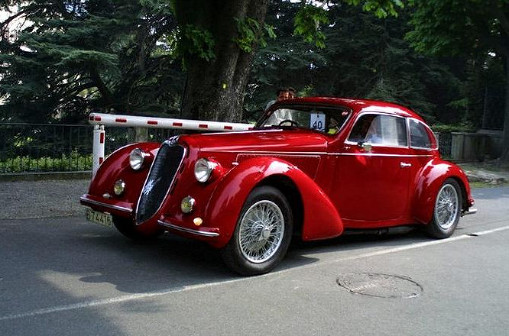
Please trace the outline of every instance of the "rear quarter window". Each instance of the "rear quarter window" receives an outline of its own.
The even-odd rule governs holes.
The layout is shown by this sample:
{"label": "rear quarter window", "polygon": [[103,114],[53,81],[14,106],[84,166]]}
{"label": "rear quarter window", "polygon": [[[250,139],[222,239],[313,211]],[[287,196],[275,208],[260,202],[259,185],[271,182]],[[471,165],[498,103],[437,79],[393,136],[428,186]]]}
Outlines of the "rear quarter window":
{"label": "rear quarter window", "polygon": [[410,135],[410,139],[411,147],[416,148],[432,149],[433,145],[433,142],[429,134],[425,125],[419,121],[410,118],[409,125]]}

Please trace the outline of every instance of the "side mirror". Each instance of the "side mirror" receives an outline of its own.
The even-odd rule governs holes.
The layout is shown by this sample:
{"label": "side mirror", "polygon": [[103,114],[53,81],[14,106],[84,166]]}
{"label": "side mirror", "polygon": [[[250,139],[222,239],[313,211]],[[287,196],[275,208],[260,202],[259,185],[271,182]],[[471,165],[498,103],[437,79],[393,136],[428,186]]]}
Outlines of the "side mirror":
{"label": "side mirror", "polygon": [[359,148],[366,152],[371,152],[372,150],[372,145],[370,143],[362,141],[359,141],[357,144]]}

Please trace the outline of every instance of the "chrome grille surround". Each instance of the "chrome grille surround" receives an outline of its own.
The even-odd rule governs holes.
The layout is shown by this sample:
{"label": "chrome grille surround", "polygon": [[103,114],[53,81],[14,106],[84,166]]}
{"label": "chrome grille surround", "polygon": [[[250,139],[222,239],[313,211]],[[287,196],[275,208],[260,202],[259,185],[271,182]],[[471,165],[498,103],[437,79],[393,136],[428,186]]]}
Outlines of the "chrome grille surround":
{"label": "chrome grille surround", "polygon": [[164,142],[159,149],[156,157],[153,162],[146,180],[141,191],[136,210],[135,216],[137,225],[141,224],[153,217],[159,210],[171,187],[174,182],[176,174],[182,162],[185,155],[185,148],[177,144],[179,137],[172,137]]}

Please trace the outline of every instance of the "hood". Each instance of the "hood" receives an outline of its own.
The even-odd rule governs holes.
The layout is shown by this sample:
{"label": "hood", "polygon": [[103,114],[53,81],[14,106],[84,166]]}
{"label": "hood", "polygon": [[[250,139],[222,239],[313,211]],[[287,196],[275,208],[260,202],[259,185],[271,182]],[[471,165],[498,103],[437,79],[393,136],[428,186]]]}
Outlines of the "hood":
{"label": "hood", "polygon": [[184,135],[180,137],[180,142],[185,142],[189,146],[204,152],[258,152],[262,151],[279,152],[324,152],[327,147],[327,136],[313,131],[296,129],[272,129],[268,130],[257,130],[241,132],[233,132]]}

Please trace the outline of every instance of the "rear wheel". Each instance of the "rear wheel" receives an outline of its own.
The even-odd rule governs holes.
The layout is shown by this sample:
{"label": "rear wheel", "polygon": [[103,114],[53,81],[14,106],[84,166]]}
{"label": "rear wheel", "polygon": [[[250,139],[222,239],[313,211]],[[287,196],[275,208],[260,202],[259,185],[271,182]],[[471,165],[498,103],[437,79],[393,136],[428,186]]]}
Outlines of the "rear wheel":
{"label": "rear wheel", "polygon": [[290,205],[285,197],[278,189],[268,186],[263,186],[253,190],[247,199],[243,207],[233,236],[222,252],[223,259],[228,266],[237,273],[244,275],[254,275],[268,273],[280,262],[286,253],[290,242],[293,228],[293,218]]}
{"label": "rear wheel", "polygon": [[459,222],[462,202],[461,190],[457,181],[453,179],[447,179],[441,187],[436,197],[432,220],[427,226],[427,231],[430,236],[437,238],[446,238],[451,236]]}
{"label": "rear wheel", "polygon": [[122,234],[128,238],[137,241],[146,241],[154,239],[160,235],[165,231],[163,230],[158,230],[154,232],[148,233],[144,233],[137,230],[135,223],[131,220],[124,218],[113,216],[113,223],[116,229]]}

